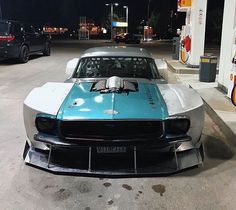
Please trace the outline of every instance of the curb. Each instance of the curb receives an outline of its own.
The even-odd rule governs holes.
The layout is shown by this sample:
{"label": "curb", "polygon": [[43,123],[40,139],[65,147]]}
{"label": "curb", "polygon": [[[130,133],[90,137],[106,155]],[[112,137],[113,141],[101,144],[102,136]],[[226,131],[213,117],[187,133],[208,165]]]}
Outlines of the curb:
{"label": "curb", "polygon": [[[188,67],[184,68],[174,68],[172,64],[171,65],[167,59],[166,61],[167,65],[172,72],[179,74],[199,74],[199,68],[192,68]],[[216,72],[216,74],[219,74],[219,67],[217,67]]]}
{"label": "curb", "polygon": [[176,69],[166,60],[167,65],[172,72],[179,74],[199,74],[199,69],[190,68],[182,69]]}
{"label": "curb", "polygon": [[229,144],[234,146],[235,147],[236,147],[236,143],[235,138],[236,140],[236,135],[231,129],[217,114],[209,105],[206,101],[202,98],[203,101],[205,106],[205,111],[211,116],[213,121],[217,124],[219,128],[223,133],[226,137],[226,139]]}

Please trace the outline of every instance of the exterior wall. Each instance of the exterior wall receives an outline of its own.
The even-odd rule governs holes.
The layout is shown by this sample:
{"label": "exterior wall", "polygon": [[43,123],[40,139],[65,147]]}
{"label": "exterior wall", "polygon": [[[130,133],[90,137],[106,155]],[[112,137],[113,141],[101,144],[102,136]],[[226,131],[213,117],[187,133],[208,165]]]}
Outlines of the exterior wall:
{"label": "exterior wall", "polygon": [[233,67],[232,62],[233,55],[232,54],[235,47],[234,44],[234,39],[236,27],[236,0],[225,0],[224,12],[223,21],[222,35],[221,46],[220,58],[219,73],[219,80],[218,78],[219,87],[223,88],[226,92],[227,91],[230,83],[230,73]]}

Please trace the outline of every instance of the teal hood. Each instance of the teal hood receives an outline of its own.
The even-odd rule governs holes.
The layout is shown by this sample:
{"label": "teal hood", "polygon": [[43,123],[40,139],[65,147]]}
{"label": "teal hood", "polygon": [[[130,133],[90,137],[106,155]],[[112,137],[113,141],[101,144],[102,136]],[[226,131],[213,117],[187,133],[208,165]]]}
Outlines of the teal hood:
{"label": "teal hood", "polygon": [[138,83],[138,92],[120,93],[103,93],[90,91],[93,83],[83,82],[81,83],[75,84],[64,101],[58,112],[57,118],[61,120],[77,120],[81,119],[90,120],[109,120],[136,119],[144,120],[151,119],[155,120],[160,119],[162,120],[168,118],[168,114],[167,107],[163,98],[156,84],[146,83],[142,82]]}

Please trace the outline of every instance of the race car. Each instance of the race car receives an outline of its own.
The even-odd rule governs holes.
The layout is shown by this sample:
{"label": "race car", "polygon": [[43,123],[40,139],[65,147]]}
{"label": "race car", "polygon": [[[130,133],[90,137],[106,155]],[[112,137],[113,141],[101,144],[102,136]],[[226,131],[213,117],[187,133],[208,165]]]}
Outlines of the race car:
{"label": "race car", "polygon": [[161,76],[166,67],[166,63],[162,60],[153,58],[149,52],[142,48],[122,47],[100,47],[88,49],[79,58],[75,58],[68,62],[66,72],[68,79],[63,83],[49,82],[41,87],[34,88],[24,100],[24,122],[28,138],[26,142],[23,157],[27,164],[55,173],[63,173],[82,174],[100,176],[131,176],[169,174],[177,172],[190,167],[201,165],[205,156],[201,137],[204,121],[203,101],[194,90],[179,84],[168,84]]}

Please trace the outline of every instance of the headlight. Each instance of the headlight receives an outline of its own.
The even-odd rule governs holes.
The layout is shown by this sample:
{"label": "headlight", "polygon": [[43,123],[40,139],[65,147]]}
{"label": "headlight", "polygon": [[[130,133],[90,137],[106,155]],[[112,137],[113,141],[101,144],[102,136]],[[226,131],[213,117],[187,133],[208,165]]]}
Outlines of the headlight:
{"label": "headlight", "polygon": [[190,127],[190,121],[189,119],[185,117],[180,117],[182,118],[175,118],[167,120],[165,125],[166,129],[166,132],[167,134],[176,135],[186,134],[188,131]]}
{"label": "headlight", "polygon": [[37,117],[36,120],[35,125],[36,123],[36,127],[38,131],[43,133],[52,134],[55,132],[56,126],[56,120],[54,119],[52,119],[44,117]]}

